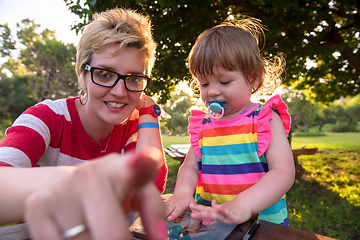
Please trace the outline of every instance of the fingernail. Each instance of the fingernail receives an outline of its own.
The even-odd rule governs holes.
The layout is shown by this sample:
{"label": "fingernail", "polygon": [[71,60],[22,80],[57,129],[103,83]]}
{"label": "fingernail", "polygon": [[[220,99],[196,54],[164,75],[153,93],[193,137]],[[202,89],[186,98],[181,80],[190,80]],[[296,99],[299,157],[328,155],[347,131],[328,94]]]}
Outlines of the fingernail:
{"label": "fingernail", "polygon": [[203,225],[207,226],[211,224],[212,222],[212,220],[210,219],[208,220],[203,220],[202,223]]}
{"label": "fingernail", "polygon": [[164,219],[158,219],[157,222],[157,226],[159,239],[163,240],[168,239],[168,230]]}

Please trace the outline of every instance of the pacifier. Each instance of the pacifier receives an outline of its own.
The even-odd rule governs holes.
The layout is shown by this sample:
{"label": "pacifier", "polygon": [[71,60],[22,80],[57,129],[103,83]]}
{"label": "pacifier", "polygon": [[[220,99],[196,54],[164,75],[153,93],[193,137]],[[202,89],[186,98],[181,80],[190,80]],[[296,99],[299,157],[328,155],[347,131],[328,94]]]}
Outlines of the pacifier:
{"label": "pacifier", "polygon": [[[208,108],[208,112],[211,118],[212,117],[213,119],[217,119],[221,118],[228,109],[228,104],[223,100],[213,100],[211,101],[205,101],[205,106]],[[220,116],[214,116],[214,114],[220,114]]]}

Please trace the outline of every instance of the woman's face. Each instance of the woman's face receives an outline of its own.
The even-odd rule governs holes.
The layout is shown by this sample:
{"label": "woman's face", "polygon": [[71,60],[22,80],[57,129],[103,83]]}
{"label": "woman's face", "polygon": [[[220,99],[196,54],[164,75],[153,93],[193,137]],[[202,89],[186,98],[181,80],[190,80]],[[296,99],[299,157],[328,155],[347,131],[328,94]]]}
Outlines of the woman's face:
{"label": "woman's face", "polygon": [[[91,121],[99,121],[99,123],[106,123],[116,125],[125,121],[132,113],[135,109],[142,95],[142,92],[131,92],[125,89],[124,80],[120,80],[114,87],[110,88],[100,86],[93,83],[91,79],[91,74],[89,71],[85,71],[84,76],[88,97],[88,101],[85,105],[87,113],[92,115],[90,116]],[[122,49],[115,53],[118,45],[114,44],[110,44],[101,48],[96,52],[92,54],[91,61],[88,65],[113,71],[123,75],[135,74],[138,75],[144,75],[145,71],[145,54],[136,48],[132,47]]]}

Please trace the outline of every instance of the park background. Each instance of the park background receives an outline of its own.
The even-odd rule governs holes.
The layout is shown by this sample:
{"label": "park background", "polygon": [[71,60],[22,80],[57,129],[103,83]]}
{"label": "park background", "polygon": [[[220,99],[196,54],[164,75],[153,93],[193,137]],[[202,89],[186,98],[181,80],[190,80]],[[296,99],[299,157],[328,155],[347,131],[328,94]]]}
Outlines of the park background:
{"label": "park background", "polygon": [[[35,0],[31,2],[34,8],[50,14],[45,21],[39,22],[31,18],[21,18],[15,27],[7,22],[8,18],[0,18],[0,139],[4,137],[4,130],[28,107],[45,99],[57,99],[77,95],[78,89],[77,80],[74,68],[76,49],[76,42],[59,40],[57,32],[47,22],[68,20],[58,16],[56,5],[62,4],[76,18],[68,32],[78,33],[83,25],[90,20],[93,13],[117,6],[129,7],[145,14],[152,20],[155,40],[159,45],[157,49],[157,59],[152,78],[152,84],[146,92],[157,100],[164,110],[161,120],[164,148],[174,144],[189,143],[187,133],[187,120],[191,109],[204,109],[196,93],[187,87],[191,80],[186,67],[185,60],[199,33],[226,19],[231,20],[240,19],[246,16],[257,17],[267,27],[266,38],[259,38],[263,57],[285,56],[287,64],[281,87],[277,91],[288,105],[293,119],[292,137],[291,142],[293,148],[319,148],[315,155],[299,155],[299,164],[304,168],[304,174],[296,179],[293,187],[288,194],[288,208],[291,227],[317,233],[339,239],[360,239],[360,135],[359,131],[360,109],[360,30],[359,2],[355,0],[313,0],[260,0],[256,1],[244,0],[173,0],[142,1],[136,0],[84,0],[80,1],[64,0],[45,1]],[[166,192],[172,192],[180,163],[167,156],[169,168],[169,179]],[[13,9],[7,9],[14,15],[21,15],[19,9],[27,7],[20,3]],[[54,7],[44,7],[53,1]],[[0,7],[6,5],[1,0]]]}

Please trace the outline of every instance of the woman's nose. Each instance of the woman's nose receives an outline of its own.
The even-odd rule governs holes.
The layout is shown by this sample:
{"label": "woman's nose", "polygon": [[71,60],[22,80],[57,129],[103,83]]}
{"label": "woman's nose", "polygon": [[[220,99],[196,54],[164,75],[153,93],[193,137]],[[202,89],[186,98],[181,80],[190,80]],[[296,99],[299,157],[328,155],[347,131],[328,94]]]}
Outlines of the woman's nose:
{"label": "woman's nose", "polygon": [[111,88],[110,93],[119,97],[121,97],[127,95],[127,91],[125,87],[124,80],[122,79],[121,78],[115,86]]}

